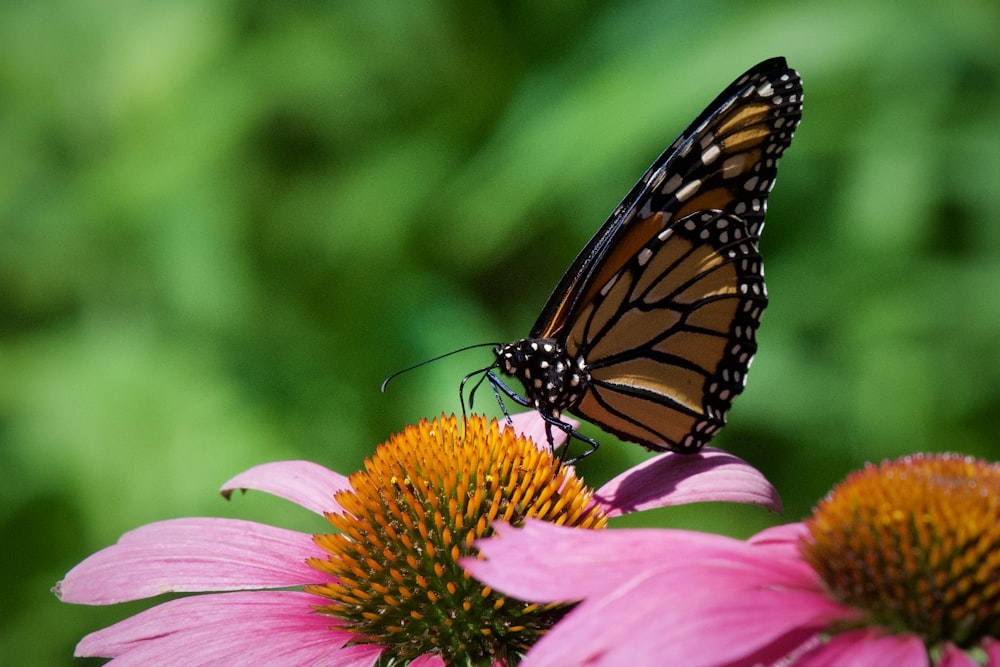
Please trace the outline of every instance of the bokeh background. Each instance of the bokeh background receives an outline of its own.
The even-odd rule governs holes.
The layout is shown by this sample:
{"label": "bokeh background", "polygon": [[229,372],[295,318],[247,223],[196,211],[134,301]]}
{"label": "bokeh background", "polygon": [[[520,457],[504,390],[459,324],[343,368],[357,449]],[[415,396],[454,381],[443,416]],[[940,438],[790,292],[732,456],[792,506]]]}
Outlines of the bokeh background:
{"label": "bokeh background", "polygon": [[[621,520],[618,525],[684,526],[742,536],[779,521],[800,519],[845,473],[869,461],[920,451],[950,450],[996,459],[1000,420],[1000,4],[960,0],[948,3],[660,1],[472,2],[9,2],[0,7],[0,563],[0,663],[69,665],[75,640],[146,605],[99,609],[61,605],[48,590],[74,563],[142,523],[188,515],[237,516],[318,532],[323,522],[288,503],[255,493],[224,502],[216,490],[230,476],[260,462],[304,457],[349,473],[387,436],[419,418],[458,411],[457,380],[492,359],[487,349],[455,356],[402,376],[382,395],[378,383],[393,370],[470,343],[515,339],[525,335],[562,271],[651,161],[724,86],[758,60],[783,54],[805,79],[805,118],[781,166],[762,243],[771,297],[748,387],[716,442],[764,470],[785,497],[784,518],[757,508],[712,505],[657,511]],[[605,445],[580,468],[595,485],[648,455],[589,429]],[[496,413],[487,390],[479,405]]]}

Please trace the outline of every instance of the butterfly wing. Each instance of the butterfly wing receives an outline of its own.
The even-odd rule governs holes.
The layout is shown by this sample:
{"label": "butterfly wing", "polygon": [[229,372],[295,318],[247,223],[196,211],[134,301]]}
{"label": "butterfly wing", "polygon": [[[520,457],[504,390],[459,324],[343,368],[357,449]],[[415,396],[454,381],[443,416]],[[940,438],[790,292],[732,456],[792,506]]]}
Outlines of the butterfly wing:
{"label": "butterfly wing", "polygon": [[[743,390],[746,373],[756,349],[756,330],[767,301],[761,262],[753,237],[742,218],[715,210],[687,215],[645,243],[579,312],[568,331],[568,339],[578,342],[567,350],[571,357],[581,353],[589,363],[590,385],[572,411],[619,437],[655,450],[696,451],[722,427],[732,399]],[[652,224],[661,224],[662,213],[656,213]]]}
{"label": "butterfly wing", "polygon": [[534,338],[563,338],[568,324],[578,319],[578,311],[595,298],[596,292],[614,276],[654,237],[679,219],[699,211],[715,209],[743,218],[750,237],[756,240],[763,226],[767,196],[775,180],[778,158],[789,145],[802,111],[802,89],[799,75],[787,66],[784,58],[772,58],[753,67],[724,90],[665,152],[655,161],[576,258],[551,295],[530,334]]}

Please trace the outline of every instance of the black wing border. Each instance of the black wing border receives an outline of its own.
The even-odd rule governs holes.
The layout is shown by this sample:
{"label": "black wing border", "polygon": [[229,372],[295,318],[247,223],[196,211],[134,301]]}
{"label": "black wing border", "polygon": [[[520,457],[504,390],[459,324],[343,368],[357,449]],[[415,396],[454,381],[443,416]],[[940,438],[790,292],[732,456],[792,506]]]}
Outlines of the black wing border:
{"label": "black wing border", "polygon": [[576,257],[550,295],[531,331],[531,337],[537,337],[545,330],[560,311],[564,313],[567,320],[571,320],[580,305],[578,301],[590,279],[622,227],[641,206],[652,190],[650,184],[653,177],[687,151],[709,123],[741,97],[752,79],[765,75],[769,78],[776,78],[786,73],[797,74],[788,66],[785,57],[779,56],[762,61],[742,74],[724,89],[675,140],[672,144],[659,155]]}

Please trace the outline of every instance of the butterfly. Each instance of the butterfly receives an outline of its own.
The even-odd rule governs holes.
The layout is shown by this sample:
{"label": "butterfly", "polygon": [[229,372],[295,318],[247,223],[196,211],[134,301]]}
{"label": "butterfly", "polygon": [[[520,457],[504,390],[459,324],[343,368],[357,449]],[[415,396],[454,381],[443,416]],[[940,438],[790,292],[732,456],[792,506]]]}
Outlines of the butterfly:
{"label": "butterfly", "polygon": [[[788,147],[802,114],[801,77],[779,57],[760,62],[729,85],[654,162],[572,263],[552,293],[526,339],[494,346],[495,363],[463,378],[462,386],[477,374],[488,380],[499,400],[502,393],[520,405],[537,410],[545,420],[550,444],[554,427],[590,445],[589,455],[598,445],[562,418],[570,412],[611,434],[651,450],[691,453],[703,447],[722,427],[734,398],[744,390],[747,372],[757,348],[756,332],[768,299],[757,244],[764,222],[768,194],[774,185],[778,159]],[[502,381],[501,374],[518,380],[524,387],[523,395]]]}

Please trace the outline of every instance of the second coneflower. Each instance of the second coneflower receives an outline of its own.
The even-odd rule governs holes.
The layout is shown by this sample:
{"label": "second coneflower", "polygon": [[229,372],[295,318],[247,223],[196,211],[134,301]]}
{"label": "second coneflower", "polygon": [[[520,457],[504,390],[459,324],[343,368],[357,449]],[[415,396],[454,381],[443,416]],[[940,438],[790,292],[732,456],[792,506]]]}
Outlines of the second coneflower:
{"label": "second coneflower", "polygon": [[919,455],[864,467],[835,488],[807,521],[770,529],[745,542],[720,536],[677,530],[615,530],[585,533],[528,521],[522,530],[499,526],[500,538],[483,541],[481,559],[466,563],[474,575],[512,595],[542,603],[583,601],[527,653],[525,665],[731,665],[902,665],[918,667],[973,667],[1000,663],[1000,464],[954,455]]}

